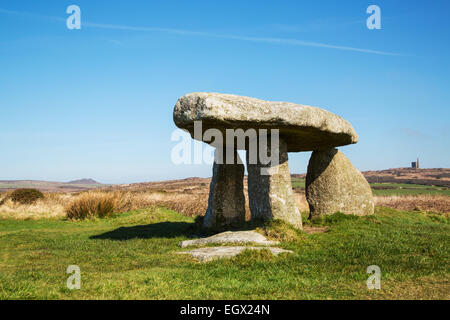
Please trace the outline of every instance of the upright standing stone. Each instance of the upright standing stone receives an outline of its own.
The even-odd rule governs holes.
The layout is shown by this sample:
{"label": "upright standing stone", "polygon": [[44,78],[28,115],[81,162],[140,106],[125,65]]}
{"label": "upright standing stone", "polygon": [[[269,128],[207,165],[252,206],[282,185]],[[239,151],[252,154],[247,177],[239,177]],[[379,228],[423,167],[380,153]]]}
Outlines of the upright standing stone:
{"label": "upright standing stone", "polygon": [[[294,199],[288,162],[287,144],[281,137],[279,140],[279,164],[275,166],[262,164],[258,155],[256,164],[249,163],[249,151],[247,151],[248,189],[249,203],[252,220],[261,220],[266,221],[274,219],[279,219],[289,223],[297,228],[302,229],[302,218]],[[270,139],[268,139],[268,150],[270,150]],[[263,174],[265,170],[267,174]]]}
{"label": "upright standing stone", "polygon": [[313,152],[308,165],[306,180],[306,196],[310,209],[310,218],[341,212],[346,214],[365,215],[374,213],[374,204],[372,192],[370,186],[362,174],[351,163],[349,159],[335,148],[326,150]]}
{"label": "upright standing stone", "polygon": [[[203,225],[206,228],[218,229],[230,225],[240,224],[245,221],[245,201],[243,184],[244,172],[244,166],[236,150],[227,148],[224,152],[220,149],[216,149],[216,160],[218,152],[223,152],[223,160],[221,165],[215,161],[213,167],[213,175],[211,183],[208,204],[208,208],[205,215]],[[235,164],[225,164],[226,153],[234,153]]]}

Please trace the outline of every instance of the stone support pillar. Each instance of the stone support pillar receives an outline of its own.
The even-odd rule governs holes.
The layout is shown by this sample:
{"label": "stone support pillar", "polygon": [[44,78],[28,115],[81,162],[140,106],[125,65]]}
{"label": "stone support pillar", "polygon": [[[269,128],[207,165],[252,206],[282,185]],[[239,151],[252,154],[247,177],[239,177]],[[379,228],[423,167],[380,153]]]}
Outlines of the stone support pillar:
{"label": "stone support pillar", "polygon": [[[213,167],[213,175],[211,183],[207,210],[204,218],[203,227],[210,229],[217,229],[232,225],[239,225],[245,221],[245,201],[243,184],[244,172],[244,166],[236,150],[232,149],[216,149],[215,154],[215,161]],[[226,163],[226,154],[231,152],[234,156],[234,163]],[[221,152],[223,161],[217,161],[220,156]]]}
{"label": "stone support pillar", "polygon": [[[249,202],[251,213],[251,219],[266,221],[274,219],[280,219],[294,226],[299,229],[302,229],[302,218],[294,199],[288,162],[287,144],[284,140],[280,138],[278,151],[279,157],[279,164],[273,165],[272,163],[266,164],[261,163],[260,155],[258,154],[256,164],[250,162],[250,153],[248,150],[246,155],[248,174],[248,188]],[[271,141],[269,138],[267,142],[269,154],[271,149],[270,145]]]}

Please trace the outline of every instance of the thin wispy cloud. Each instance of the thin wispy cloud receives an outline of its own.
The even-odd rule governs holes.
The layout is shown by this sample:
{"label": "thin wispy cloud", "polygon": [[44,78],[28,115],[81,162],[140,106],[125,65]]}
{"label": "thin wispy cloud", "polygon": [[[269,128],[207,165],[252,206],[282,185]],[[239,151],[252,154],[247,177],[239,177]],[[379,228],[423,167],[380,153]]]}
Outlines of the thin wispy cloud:
{"label": "thin wispy cloud", "polygon": [[369,49],[360,48],[344,46],[315,42],[306,41],[294,39],[274,38],[247,37],[242,36],[223,35],[219,37],[237,40],[251,41],[256,42],[260,42],[276,44],[284,44],[297,46],[316,47],[333,49],[359,52],[383,55],[399,56],[403,56],[403,54],[381,51]]}
{"label": "thin wispy cloud", "polygon": [[[360,25],[360,27],[365,28],[366,26],[366,20],[362,19],[349,21],[340,21],[333,19],[320,19],[297,25],[291,24],[277,23],[269,25],[273,30],[281,32],[291,33],[295,33],[316,32],[333,30],[346,28],[350,26]],[[388,18],[383,17],[383,22]]]}
{"label": "thin wispy cloud", "polygon": [[[405,56],[405,54],[370,49],[339,45],[285,38],[261,37],[248,36],[225,34],[219,34],[207,32],[158,27],[144,27],[123,25],[98,23],[82,21],[82,27],[104,29],[141,32],[155,32],[168,33],[189,36],[205,37],[225,39],[231,40],[262,43],[281,45],[301,46],[306,47],[314,47],[330,49],[349,51],[379,55],[394,56]],[[0,8],[0,13],[15,15],[27,16],[55,21],[65,21],[65,18],[55,17],[32,13],[8,10]]]}

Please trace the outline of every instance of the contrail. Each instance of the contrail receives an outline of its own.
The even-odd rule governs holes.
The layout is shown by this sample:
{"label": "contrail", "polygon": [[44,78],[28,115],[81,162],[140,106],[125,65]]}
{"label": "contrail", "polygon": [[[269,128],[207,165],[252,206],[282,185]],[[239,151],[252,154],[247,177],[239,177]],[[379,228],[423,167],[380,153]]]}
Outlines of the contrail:
{"label": "contrail", "polygon": [[[82,22],[82,27],[106,29],[127,31],[146,32],[158,32],[176,34],[190,36],[195,36],[226,39],[251,42],[255,42],[273,44],[280,44],[296,46],[325,48],[339,50],[358,52],[378,55],[399,56],[406,56],[404,54],[354,47],[336,45],[318,42],[305,41],[296,39],[282,38],[260,37],[242,36],[236,35],[218,34],[206,32],[167,28],[157,27],[143,27],[111,24],[107,24],[88,22]],[[0,8],[0,13],[15,15],[28,16],[56,21],[64,21],[67,19],[64,18],[49,16],[26,12],[13,11]]]}

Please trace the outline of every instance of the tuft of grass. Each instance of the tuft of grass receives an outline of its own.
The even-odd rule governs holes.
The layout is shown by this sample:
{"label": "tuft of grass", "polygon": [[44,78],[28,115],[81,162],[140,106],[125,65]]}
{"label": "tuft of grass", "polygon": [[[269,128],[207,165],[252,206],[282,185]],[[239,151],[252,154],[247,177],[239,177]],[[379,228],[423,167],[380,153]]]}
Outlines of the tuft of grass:
{"label": "tuft of grass", "polygon": [[72,219],[101,218],[106,218],[130,206],[130,199],[126,197],[123,193],[117,192],[107,192],[89,191],[81,194],[70,203],[65,210],[67,215],[67,218]]}
{"label": "tuft of grass", "polygon": [[295,228],[289,224],[281,220],[272,220],[274,221],[265,222],[262,227],[257,228],[257,231],[261,233],[268,238],[272,240],[288,242],[293,242],[302,240],[302,232]]}

